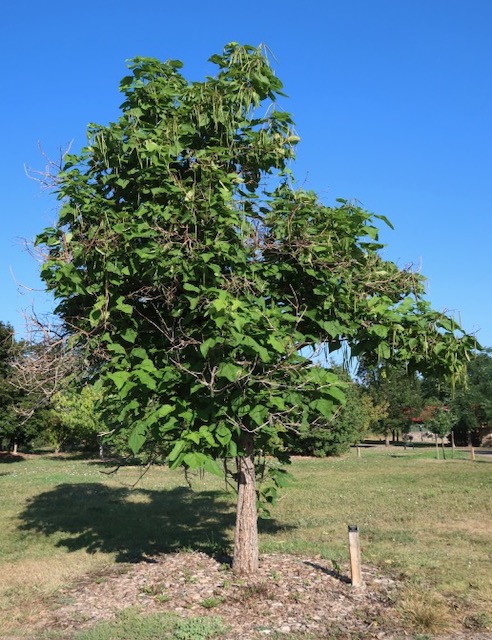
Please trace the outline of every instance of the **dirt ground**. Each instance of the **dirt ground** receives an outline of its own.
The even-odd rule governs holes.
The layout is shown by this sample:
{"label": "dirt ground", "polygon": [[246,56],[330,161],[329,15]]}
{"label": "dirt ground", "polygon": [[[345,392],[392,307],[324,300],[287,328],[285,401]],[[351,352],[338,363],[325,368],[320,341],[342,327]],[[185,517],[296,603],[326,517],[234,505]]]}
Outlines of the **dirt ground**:
{"label": "dirt ground", "polygon": [[[420,637],[405,630],[394,611],[397,605],[399,586],[394,579],[380,575],[375,568],[363,567],[364,588],[354,589],[345,575],[338,574],[322,558],[285,555],[266,555],[261,557],[259,573],[253,579],[241,580],[234,575],[226,562],[222,563],[198,552],[181,552],[148,559],[137,564],[121,565],[103,575],[95,576],[60,593],[57,603],[46,612],[33,631],[38,634],[41,630],[62,630],[69,639],[74,631],[92,626],[100,621],[112,619],[118,611],[128,607],[136,607],[146,612],[171,611],[183,616],[213,615],[222,617],[228,628],[225,638],[229,640],[258,640],[262,638],[285,636],[335,639],[398,639]],[[441,640],[492,640],[492,633],[458,634],[435,637]],[[432,636],[422,634],[420,638]]]}

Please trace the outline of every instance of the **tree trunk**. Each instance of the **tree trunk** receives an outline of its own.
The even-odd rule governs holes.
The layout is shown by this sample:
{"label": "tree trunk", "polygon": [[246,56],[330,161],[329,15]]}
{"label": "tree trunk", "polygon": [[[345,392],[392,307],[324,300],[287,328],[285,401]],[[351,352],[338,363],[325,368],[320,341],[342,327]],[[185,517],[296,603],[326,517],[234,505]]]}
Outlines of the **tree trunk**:
{"label": "tree trunk", "polygon": [[385,446],[388,447],[389,447],[389,438],[390,436],[389,431],[386,431],[385,434]]}
{"label": "tree trunk", "polygon": [[258,571],[258,538],[255,473],[254,460],[254,435],[248,432],[242,432],[242,444],[245,455],[237,458],[237,467],[238,489],[233,562],[233,571],[239,575],[249,575]]}

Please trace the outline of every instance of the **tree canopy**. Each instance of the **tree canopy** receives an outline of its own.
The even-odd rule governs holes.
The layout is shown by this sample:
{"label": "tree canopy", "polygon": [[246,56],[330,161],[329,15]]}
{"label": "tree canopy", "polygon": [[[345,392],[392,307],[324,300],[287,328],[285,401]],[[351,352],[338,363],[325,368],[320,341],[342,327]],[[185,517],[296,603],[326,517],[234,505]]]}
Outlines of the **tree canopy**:
{"label": "tree canopy", "polygon": [[[381,258],[377,224],[389,221],[345,200],[328,207],[313,193],[297,188],[289,167],[298,140],[291,116],[278,105],[283,86],[271,68],[264,49],[232,43],[210,59],[219,70],[201,82],[188,82],[182,74],[180,61],[135,57],[120,87],[124,98],[119,119],[107,125],[89,125],[87,146],[78,154],[67,156],[55,182],[61,210],[56,225],[42,231],[36,242],[46,250],[41,275],[58,302],[57,312],[66,331],[85,353],[91,370],[103,388],[106,418],[115,428],[128,431],[129,442],[135,453],[149,442],[158,447],[172,467],[201,468],[220,474],[219,460],[237,459],[238,505],[234,567],[244,574],[255,570],[257,561],[255,472],[259,454],[285,460],[283,441],[291,431],[327,425],[344,399],[344,383],[335,373],[316,365],[314,354],[322,344],[330,354],[345,347],[375,362],[395,358],[413,368],[458,376],[475,342],[448,317],[431,309],[424,297],[424,278]],[[281,471],[272,470],[273,482],[283,484]]]}

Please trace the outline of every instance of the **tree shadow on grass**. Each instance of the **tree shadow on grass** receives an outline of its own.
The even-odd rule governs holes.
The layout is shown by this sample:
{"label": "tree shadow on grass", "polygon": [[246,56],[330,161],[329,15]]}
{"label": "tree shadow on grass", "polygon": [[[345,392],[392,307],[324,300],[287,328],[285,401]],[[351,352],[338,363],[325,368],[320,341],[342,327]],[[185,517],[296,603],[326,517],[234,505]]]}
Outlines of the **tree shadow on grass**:
{"label": "tree shadow on grass", "polygon": [[191,548],[209,553],[217,553],[227,548],[230,541],[228,534],[234,522],[230,504],[220,491],[207,491],[196,493],[184,486],[166,490],[134,489],[109,487],[100,483],[62,484],[30,499],[20,517],[22,530],[56,537],[56,546],[73,551],[84,549],[91,553],[100,552],[115,553],[117,562],[141,561],[146,557],[161,553]]}
{"label": "tree shadow on grass", "polygon": [[9,452],[0,451],[0,462],[1,464],[6,463],[14,463],[21,462],[25,461],[25,458],[20,454],[13,454]]}
{"label": "tree shadow on grass", "polygon": [[[153,555],[187,549],[199,550],[225,561],[230,545],[235,518],[234,510],[228,497],[222,491],[206,491],[196,492],[184,487],[162,490],[115,488],[99,483],[61,484],[53,489],[31,498],[20,516],[21,530],[54,537],[56,546],[75,551],[84,549],[91,553],[100,552],[115,553],[117,562],[137,562],[150,559]],[[276,528],[270,520],[270,527]]]}

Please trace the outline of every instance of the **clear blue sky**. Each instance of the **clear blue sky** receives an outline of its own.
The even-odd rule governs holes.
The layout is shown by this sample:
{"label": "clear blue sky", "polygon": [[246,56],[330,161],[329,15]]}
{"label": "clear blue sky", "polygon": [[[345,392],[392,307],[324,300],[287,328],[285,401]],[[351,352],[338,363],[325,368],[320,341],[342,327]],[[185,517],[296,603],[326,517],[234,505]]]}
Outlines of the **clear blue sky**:
{"label": "clear blue sky", "polygon": [[281,106],[293,113],[301,140],[294,172],[300,184],[317,191],[328,205],[338,197],[359,200],[365,208],[390,218],[396,230],[383,232],[387,256],[402,266],[413,264],[428,277],[429,298],[437,309],[459,314],[466,330],[476,332],[483,345],[492,347],[492,253],[490,246],[492,227],[492,2],[488,0],[291,0],[241,3],[197,0],[170,3],[163,0],[90,0],[69,3],[56,0],[5,3],[0,24],[0,51],[2,63],[1,126],[2,229],[0,253],[1,320],[11,322],[22,336],[23,321],[19,311],[30,307],[34,298],[40,311],[48,305],[44,297],[19,287],[41,288],[36,265],[22,247],[21,238],[31,239],[56,218],[56,202],[24,175],[24,164],[40,170],[45,166],[37,142],[52,159],[72,139],[75,152],[83,145],[88,122],[106,123],[118,117],[118,82],[126,73],[125,60],[137,55],[182,59],[188,79],[199,80],[212,70],[206,59],[230,41],[252,44],[267,43],[276,58],[275,68],[289,96]]}

